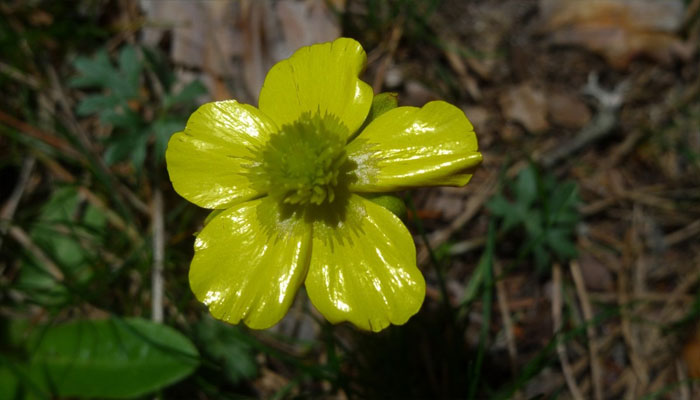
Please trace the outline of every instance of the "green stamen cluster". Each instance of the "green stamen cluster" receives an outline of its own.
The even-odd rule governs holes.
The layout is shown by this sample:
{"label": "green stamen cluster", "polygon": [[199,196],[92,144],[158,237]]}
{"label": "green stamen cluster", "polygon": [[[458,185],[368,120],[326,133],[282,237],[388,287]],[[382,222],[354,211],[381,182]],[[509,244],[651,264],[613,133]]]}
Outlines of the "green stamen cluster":
{"label": "green stamen cluster", "polygon": [[261,150],[262,162],[256,169],[258,178],[263,181],[269,195],[279,198],[283,203],[300,205],[332,203],[335,198],[343,165],[347,162],[347,157],[344,149],[348,135],[347,129],[335,116],[305,113],[296,122],[283,126],[278,133],[272,135],[266,146]]}

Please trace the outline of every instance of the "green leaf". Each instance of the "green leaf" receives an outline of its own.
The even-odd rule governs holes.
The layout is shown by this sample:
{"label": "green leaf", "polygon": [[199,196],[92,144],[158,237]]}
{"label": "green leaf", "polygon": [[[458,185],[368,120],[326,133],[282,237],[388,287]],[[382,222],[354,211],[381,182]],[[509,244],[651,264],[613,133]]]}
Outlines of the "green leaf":
{"label": "green leaf", "polygon": [[172,384],[191,374],[199,365],[199,356],[197,350],[187,337],[170,327],[139,318],[123,319],[111,318],[97,321],[81,320],[50,327],[30,341],[33,352],[30,362],[30,372],[33,377],[47,383],[57,397],[126,398],[144,395]]}
{"label": "green leaf", "polygon": [[525,168],[518,174],[515,186],[515,193],[518,203],[522,204],[525,208],[529,208],[533,203],[537,197],[537,172],[531,163],[527,168]]}
{"label": "green leaf", "polygon": [[503,221],[500,229],[505,233],[517,225],[522,223],[527,214],[527,210],[524,210],[520,204],[514,204],[510,202],[501,194],[496,194],[487,204],[487,208],[491,211],[494,216],[501,217]]}
{"label": "green leaf", "polygon": [[[139,98],[140,78],[142,64],[138,57],[138,53],[133,46],[125,46],[119,53],[118,70],[113,66],[106,51],[101,49],[91,58],[77,58],[73,64],[80,74],[69,81],[71,86],[84,88],[93,87],[107,89],[110,93],[104,96],[112,98],[114,102],[126,103],[129,99]],[[83,112],[87,112],[88,107],[84,106]]]}
{"label": "green leaf", "polygon": [[520,211],[521,213],[521,219],[524,223],[525,229],[529,237],[535,238],[541,235],[545,228],[543,225],[542,216],[542,212],[540,209],[524,210],[524,209]]}
{"label": "green leaf", "polygon": [[487,206],[488,210],[494,215],[497,216],[502,217],[508,214],[513,205],[509,202],[506,199],[502,194],[496,194],[488,201]]}
{"label": "green leaf", "polygon": [[231,383],[236,384],[243,380],[254,378],[257,374],[257,364],[253,349],[247,341],[241,337],[246,334],[240,327],[226,324],[208,317],[201,320],[195,328],[195,333],[198,340],[202,345],[203,350],[209,357],[214,359],[223,368],[223,372],[226,377]]}
{"label": "green leaf", "polygon": [[576,222],[578,219],[578,212],[575,210],[579,202],[578,187],[575,182],[566,182],[556,186],[548,200],[547,205],[550,212],[549,219],[552,223],[563,222]]}
{"label": "green leaf", "polygon": [[405,217],[406,213],[406,205],[404,201],[399,197],[387,194],[377,194],[375,195],[366,195],[365,197],[369,200],[389,210],[395,215],[400,218]]}
{"label": "green leaf", "polygon": [[[81,214],[81,200],[75,187],[63,187],[56,190],[42,208],[30,233],[31,238],[62,271],[71,284],[80,284],[88,281],[92,275],[92,260],[95,252],[86,248],[83,244],[93,242],[102,242],[94,234],[103,230],[107,220],[102,211],[89,204]],[[14,287],[28,294],[32,300],[40,304],[49,305],[60,304],[69,298],[70,294],[65,286],[53,278],[45,264],[33,254],[28,254],[28,261],[23,264]]]}
{"label": "green leaf", "polygon": [[135,169],[139,171],[142,169],[146,154],[146,148],[148,143],[149,135],[140,129],[130,133],[125,133],[114,137],[106,147],[104,155],[104,160],[107,165],[111,165],[125,160],[130,159]]}
{"label": "green leaf", "polygon": [[179,92],[173,95],[166,95],[163,101],[164,108],[167,109],[175,105],[187,105],[195,102],[196,98],[208,92],[206,88],[200,81],[196,80],[189,83]]}
{"label": "green leaf", "polygon": [[397,107],[398,105],[398,94],[393,92],[384,92],[378,94],[374,96],[372,104],[367,119],[370,122],[388,111]]}
{"label": "green leaf", "polygon": [[121,101],[114,96],[108,95],[92,95],[84,98],[79,102],[76,109],[76,113],[81,116],[86,116],[104,111],[105,110],[111,110],[120,105]]}
{"label": "green leaf", "polygon": [[136,131],[143,132],[144,122],[140,115],[128,108],[124,109],[118,108],[120,109],[114,109],[116,108],[102,110],[100,113],[100,121],[104,124],[110,124],[116,128],[120,128],[128,132],[134,132]]}
{"label": "green leaf", "polygon": [[152,126],[153,134],[155,137],[155,150],[156,160],[159,164],[164,159],[165,153],[169,139],[174,133],[182,131],[185,127],[185,122],[177,119],[163,118],[155,121]]}
{"label": "green leaf", "polygon": [[367,117],[366,118],[362,126],[358,131],[360,132],[375,119],[386,112],[398,106],[398,94],[391,92],[384,92],[378,94],[373,97],[373,101]]}
{"label": "green leaf", "polygon": [[533,252],[536,270],[538,273],[542,273],[547,272],[547,267],[549,267],[551,258],[550,254],[541,243],[533,247]]}
{"label": "green leaf", "polygon": [[560,259],[566,260],[574,258],[577,256],[577,249],[570,239],[570,230],[566,229],[551,229],[547,231],[546,238],[547,243]]}
{"label": "green leaf", "polygon": [[[138,96],[140,85],[140,78],[142,65],[135,47],[129,45],[122,48],[119,55],[119,67],[121,74],[124,79],[122,83],[123,84],[118,87],[123,88],[121,93],[123,99],[127,100]],[[113,88],[116,90],[119,88]]]}
{"label": "green leaf", "polygon": [[0,366],[0,400],[7,400],[19,398],[19,381],[17,377],[9,367],[10,366],[3,363]]}
{"label": "green leaf", "polygon": [[79,75],[69,80],[69,84],[74,87],[95,87],[104,86],[117,73],[110,61],[106,50],[100,50],[91,58],[80,57],[75,60],[73,64],[78,71]]}
{"label": "green leaf", "polygon": [[217,216],[223,212],[227,210],[225,209],[214,209],[208,214],[203,223],[204,227],[205,226],[212,220]]}

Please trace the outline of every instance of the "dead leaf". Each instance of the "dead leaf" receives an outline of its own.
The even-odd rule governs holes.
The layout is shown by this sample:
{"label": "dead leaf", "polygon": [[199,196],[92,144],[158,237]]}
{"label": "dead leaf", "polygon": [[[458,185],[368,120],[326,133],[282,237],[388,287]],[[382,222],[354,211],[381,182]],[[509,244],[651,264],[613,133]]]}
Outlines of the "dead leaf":
{"label": "dead leaf", "polygon": [[337,18],[329,9],[325,1],[306,1],[302,2],[286,0],[277,2],[276,9],[277,15],[280,22],[282,31],[284,35],[284,48],[281,54],[276,55],[282,58],[285,58],[298,48],[315,43],[330,41],[340,36],[341,32]]}
{"label": "dead leaf", "polygon": [[492,117],[491,113],[485,107],[479,106],[467,106],[462,108],[463,111],[470,121],[474,127],[477,133],[486,131],[488,129],[487,126],[490,121]]}
{"label": "dead leaf", "polygon": [[221,88],[227,85],[234,88],[234,95],[239,100],[254,104],[267,72],[276,62],[288,57],[298,48],[309,44],[332,41],[341,34],[338,18],[329,7],[342,11],[344,0],[336,0],[331,4],[323,0],[309,0],[305,1],[287,0],[194,1],[190,0],[141,0],[141,5],[149,22],[143,33],[144,44],[156,45],[167,31],[171,31],[171,57],[176,64],[203,70],[200,79],[208,86],[210,93],[229,94]]}
{"label": "dead leaf", "polygon": [[499,103],[506,119],[517,122],[523,125],[528,132],[535,133],[540,133],[548,129],[549,125],[546,118],[547,114],[547,102],[544,92],[536,87],[531,82],[527,82],[515,87],[511,87],[501,94],[499,98]]}
{"label": "dead leaf", "polygon": [[700,379],[700,330],[698,330],[695,335],[687,342],[683,350],[683,357],[685,361],[688,368],[689,378]]}
{"label": "dead leaf", "polygon": [[558,125],[568,128],[575,129],[579,129],[587,125],[591,118],[591,112],[584,102],[572,94],[561,91],[554,91],[547,96],[548,104],[548,111],[551,121]]}
{"label": "dead leaf", "polygon": [[609,269],[604,266],[601,262],[591,255],[585,253],[580,256],[579,261],[582,276],[586,286],[588,289],[596,291],[609,291],[613,289],[614,285],[613,276]]}
{"label": "dead leaf", "polygon": [[414,80],[410,80],[405,83],[405,90],[406,96],[402,99],[402,103],[409,106],[417,106],[421,107],[426,103],[433,100],[437,100],[439,97],[432,91],[420,82]]}
{"label": "dead leaf", "polygon": [[200,68],[217,75],[224,76],[232,69],[232,58],[241,54],[241,39],[236,33],[232,22],[237,18],[238,6],[232,2],[195,2],[188,0],[141,0],[141,5],[149,22],[143,30],[143,42],[153,46],[161,40],[166,31],[172,31],[171,56],[174,62],[183,65]]}
{"label": "dead leaf", "polygon": [[465,201],[463,195],[459,193],[451,193],[447,190],[443,190],[430,201],[430,209],[438,212],[442,219],[450,221],[457,217],[463,210]]}
{"label": "dead leaf", "polygon": [[682,0],[540,0],[540,9],[544,22],[544,31],[551,33],[552,43],[567,45],[581,45],[604,57],[611,66],[620,69],[625,68],[631,60],[638,56],[643,55],[667,64],[677,58],[686,60],[691,57],[693,50],[691,46],[684,43],[676,34],[682,25],[685,7]]}

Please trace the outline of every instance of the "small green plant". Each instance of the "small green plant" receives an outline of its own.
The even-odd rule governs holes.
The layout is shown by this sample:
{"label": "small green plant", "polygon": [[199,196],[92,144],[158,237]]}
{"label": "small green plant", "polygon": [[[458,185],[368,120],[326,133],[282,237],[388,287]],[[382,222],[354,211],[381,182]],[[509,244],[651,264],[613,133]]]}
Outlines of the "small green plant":
{"label": "small green plant", "polygon": [[[69,82],[73,87],[98,89],[98,92],[84,97],[77,106],[76,113],[81,116],[98,115],[101,123],[112,128],[112,133],[105,141],[104,160],[109,165],[129,159],[136,170],[141,170],[147,155],[147,147],[151,140],[154,144],[154,156],[157,164],[163,160],[166,146],[171,134],[183,129],[185,124],[185,115],[193,108],[195,99],[206,92],[200,81],[194,81],[179,90],[175,90],[172,77],[155,73],[163,70],[158,64],[159,58],[154,52],[128,45],[119,52],[116,67],[112,62],[104,48],[90,58],[79,57],[74,61],[74,65],[79,74]],[[150,118],[140,111],[140,105],[148,99],[149,93],[146,89],[146,83],[150,83],[153,92],[163,91],[162,95],[154,100],[155,106],[148,110],[153,112]],[[148,68],[155,72],[151,76],[156,77],[149,82],[144,82],[144,71]],[[178,113],[181,108],[184,112]]]}
{"label": "small green plant", "polygon": [[531,164],[520,172],[514,181],[506,184],[506,193],[498,193],[486,204],[492,215],[500,220],[500,234],[504,236],[523,235],[526,239],[520,247],[518,253],[522,256],[532,253],[537,271],[542,272],[554,259],[563,261],[577,257],[577,252],[573,240],[579,217],[577,206],[580,201],[577,183],[570,181],[559,182],[551,174],[542,174]]}

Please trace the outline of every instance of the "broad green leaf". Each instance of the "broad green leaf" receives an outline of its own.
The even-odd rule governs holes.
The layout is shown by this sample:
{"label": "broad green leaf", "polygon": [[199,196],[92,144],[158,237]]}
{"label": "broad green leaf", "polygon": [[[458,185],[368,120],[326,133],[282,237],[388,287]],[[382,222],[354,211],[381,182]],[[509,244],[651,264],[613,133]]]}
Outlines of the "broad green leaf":
{"label": "broad green leaf", "polygon": [[103,320],[79,320],[48,328],[30,342],[31,357],[30,362],[30,373],[36,379],[48,382],[57,397],[105,398],[125,398],[141,396],[172,384],[191,374],[199,365],[199,356],[197,350],[187,337],[170,327],[139,318],[122,319],[112,318]]}
{"label": "broad green leaf", "polygon": [[4,363],[0,363],[0,400],[9,400],[18,398],[19,392],[19,381],[17,377],[13,372],[8,365]]}

